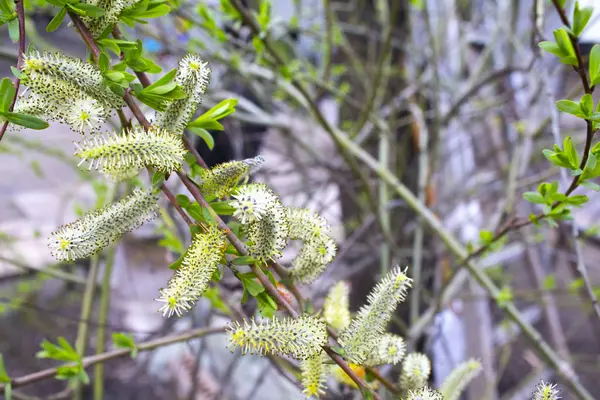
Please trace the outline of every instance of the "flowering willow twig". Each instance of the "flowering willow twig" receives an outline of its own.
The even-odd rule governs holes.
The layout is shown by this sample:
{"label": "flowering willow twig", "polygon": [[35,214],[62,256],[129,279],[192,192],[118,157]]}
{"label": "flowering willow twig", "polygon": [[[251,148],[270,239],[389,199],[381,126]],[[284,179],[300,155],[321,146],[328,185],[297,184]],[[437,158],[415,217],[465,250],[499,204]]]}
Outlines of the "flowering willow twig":
{"label": "flowering willow twig", "polygon": [[[25,31],[25,21],[24,4],[24,0],[16,0],[16,8],[18,23],[19,39],[18,44],[17,67],[19,70],[22,64],[25,51],[26,36]],[[20,78],[15,78],[14,82],[15,94],[9,106],[8,110],[12,111],[15,105],[18,95],[20,84]],[[0,141],[1,141],[8,127],[9,121],[5,121],[0,128]]]}

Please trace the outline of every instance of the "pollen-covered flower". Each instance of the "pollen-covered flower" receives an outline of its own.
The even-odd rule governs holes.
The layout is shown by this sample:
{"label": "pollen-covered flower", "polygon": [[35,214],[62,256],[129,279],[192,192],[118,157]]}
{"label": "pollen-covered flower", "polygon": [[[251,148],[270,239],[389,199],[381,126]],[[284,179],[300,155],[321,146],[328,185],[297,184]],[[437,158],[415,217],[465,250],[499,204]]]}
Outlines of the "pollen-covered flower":
{"label": "pollen-covered flower", "polygon": [[222,198],[228,194],[242,178],[259,169],[264,162],[264,158],[260,156],[240,161],[232,161],[219,164],[212,168],[201,170],[199,186],[204,196],[211,197]]}
{"label": "pollen-covered flower", "polygon": [[133,168],[152,167],[164,172],[169,172],[180,168],[184,156],[186,152],[181,137],[158,128],[153,128],[147,131],[138,125],[123,133],[114,133],[105,138],[94,136],[76,144],[77,149],[76,156],[82,159],[80,164],[89,161],[90,167],[102,170],[106,169],[110,172],[121,171],[129,171]]}
{"label": "pollen-covered flower", "polygon": [[459,400],[462,392],[467,386],[481,371],[481,364],[479,361],[471,359],[458,365],[446,378],[439,389],[445,400]]}
{"label": "pollen-covered flower", "polygon": [[368,296],[368,304],[361,308],[346,330],[340,335],[340,342],[344,347],[347,357],[350,361],[359,365],[363,363],[377,345],[379,337],[384,333],[387,325],[398,304],[405,299],[406,293],[413,279],[408,278],[398,265],[390,271],[375,287]]}
{"label": "pollen-covered flower", "polygon": [[211,71],[207,64],[197,54],[188,54],[180,60],[176,78],[176,82],[182,89],[187,94],[187,98],[177,99],[169,103],[165,111],[157,113],[155,124],[172,132],[182,134],[185,128],[196,111],[201,101],[201,97],[206,90],[208,84]]}
{"label": "pollen-covered flower", "polygon": [[99,127],[107,117],[105,110],[97,101],[91,98],[82,98],[74,101],[66,113],[67,118],[67,122],[71,127],[74,130],[81,133],[88,131],[97,131]]}
{"label": "pollen-covered flower", "polygon": [[406,353],[406,346],[403,338],[397,335],[387,333],[381,336],[378,341],[377,345],[373,348],[371,353],[367,358],[363,365],[370,366],[376,366],[386,364],[396,364],[402,360]]}
{"label": "pollen-covered flower", "polygon": [[303,241],[303,246],[296,258],[292,262],[292,269],[289,271],[295,280],[301,283],[310,283],[320,276],[335,256],[337,250],[335,242],[331,237],[329,233],[329,227],[324,218],[317,214],[305,209],[291,207],[287,207],[286,212],[290,228],[290,239]]}
{"label": "pollen-covered flower", "polygon": [[276,354],[285,355],[304,360],[320,353],[321,347],[327,343],[327,336],[326,325],[322,319],[306,315],[295,319],[289,318],[276,318],[257,324],[253,319],[249,322],[245,319],[242,325],[237,322],[233,322],[228,331],[228,337],[231,347],[239,347],[244,354],[248,353],[261,355],[270,354]]}
{"label": "pollen-covered flower", "polygon": [[233,216],[243,221],[248,221],[244,225],[248,242],[248,252],[250,256],[264,263],[280,258],[285,247],[288,234],[288,224],[284,207],[279,199],[266,185],[255,183],[238,189],[234,195],[241,193],[239,198],[229,203],[235,210]]}
{"label": "pollen-covered flower", "polygon": [[102,168],[102,174],[110,180],[116,182],[126,181],[135,177],[139,174],[139,167],[121,168],[111,167],[107,166],[107,167]]}
{"label": "pollen-covered flower", "polygon": [[224,235],[218,228],[211,226],[207,233],[196,234],[182,262],[181,266],[175,273],[168,283],[168,287],[160,290],[160,296],[157,301],[164,303],[160,310],[164,316],[170,317],[174,314],[180,316],[191,309],[207,288],[214,272],[217,268],[226,248],[226,243]]}
{"label": "pollen-covered flower", "polygon": [[402,369],[400,377],[400,386],[404,392],[405,391],[420,389],[426,386],[428,380],[431,372],[431,364],[428,358],[424,354],[418,353],[410,353],[405,358],[402,365]]}
{"label": "pollen-covered flower", "polygon": [[324,303],[323,310],[323,315],[326,322],[333,328],[339,331],[341,331],[348,327],[351,319],[349,305],[349,293],[350,289],[348,283],[344,281],[339,282],[330,289]]}
{"label": "pollen-covered flower", "polygon": [[539,382],[533,395],[532,400],[557,400],[561,399],[560,392],[556,388],[556,384],[545,383],[544,381]]}
{"label": "pollen-covered flower", "polygon": [[157,204],[157,198],[150,193],[135,188],[132,194],[103,208],[89,212],[80,219],[72,223],[62,226],[49,237],[49,247],[53,255],[60,261],[71,261],[89,257],[115,241],[125,233],[134,229],[156,216]]}
{"label": "pollen-covered flower", "polygon": [[82,20],[88,28],[93,36],[96,37],[100,36],[108,27],[117,23],[124,10],[140,2],[142,0],[86,0],[85,3],[104,9],[104,14],[97,17],[82,17]]}
{"label": "pollen-covered flower", "polygon": [[422,389],[412,391],[412,390],[408,392],[407,400],[447,400],[444,396],[437,391],[427,387],[420,388]]}
{"label": "pollen-covered flower", "polygon": [[307,398],[312,397],[318,398],[325,393],[328,367],[325,363],[325,355],[320,351],[319,353],[301,362],[300,367],[302,376],[301,381],[304,388],[302,393],[306,395]]}

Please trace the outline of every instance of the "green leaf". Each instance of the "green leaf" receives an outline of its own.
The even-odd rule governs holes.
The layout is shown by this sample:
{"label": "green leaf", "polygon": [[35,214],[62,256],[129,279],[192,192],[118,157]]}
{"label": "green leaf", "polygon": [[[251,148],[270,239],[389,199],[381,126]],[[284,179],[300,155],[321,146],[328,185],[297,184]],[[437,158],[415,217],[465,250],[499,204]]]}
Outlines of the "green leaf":
{"label": "green leaf", "polygon": [[221,130],[223,129],[221,124],[214,125],[214,123],[219,120],[235,112],[235,107],[239,100],[231,98],[222,101],[201,115],[189,124],[188,123],[188,127],[194,127],[208,129],[216,129]]}
{"label": "green leaf", "polygon": [[39,351],[36,355],[37,358],[48,358],[57,360],[62,361],[72,362],[79,361],[80,357],[70,344],[66,340],[64,337],[59,337],[57,342],[58,346],[52,343],[45,339],[41,344],[42,351]]}
{"label": "green leaf", "polygon": [[572,167],[578,168],[580,163],[579,156],[570,136],[569,136],[564,139],[563,144],[563,150],[566,154],[569,160]]}
{"label": "green leaf", "polygon": [[580,289],[584,286],[584,282],[583,278],[577,278],[569,283],[568,289],[571,294],[577,294]]}
{"label": "green leaf", "polygon": [[581,107],[579,103],[569,100],[560,100],[556,102],[556,105],[559,111],[570,114],[574,115],[581,118],[585,118],[585,116],[581,109]]}
{"label": "green leaf", "polygon": [[585,182],[580,182],[580,185],[584,187],[597,192],[600,191],[600,185],[597,184],[589,181],[583,181]]}
{"label": "green leaf", "polygon": [[277,304],[275,301],[268,293],[264,292],[256,296],[259,311],[262,316],[266,318],[272,318],[275,314],[278,308]]}
{"label": "green leaf", "polygon": [[588,197],[585,195],[572,195],[566,199],[566,202],[571,205],[576,206],[580,206],[584,204],[588,201]]}
{"label": "green leaf", "polygon": [[258,261],[257,260],[250,256],[240,256],[242,257],[237,257],[233,259],[231,263],[234,265],[250,265],[254,264]]}
{"label": "green leaf", "polygon": [[374,398],[373,394],[371,389],[365,387],[361,389],[361,394],[364,400],[373,400]]}
{"label": "green leaf", "polygon": [[591,17],[593,12],[593,7],[587,7],[580,9],[578,0],[577,2],[576,0],[574,9],[572,30],[575,36],[579,36],[585,28]]}
{"label": "green leaf", "polygon": [[567,32],[564,28],[561,28],[553,31],[557,44],[563,54],[563,58],[570,57],[574,57],[575,59],[575,65],[577,65],[577,61],[575,57],[575,52],[573,45]]}
{"label": "green leaf", "polygon": [[66,15],[67,11],[64,7],[59,10],[59,11],[53,18],[50,22],[46,28],[47,33],[48,32],[52,32],[59,28]]}
{"label": "green leaf", "polygon": [[187,195],[183,194],[180,194],[176,195],[176,200],[179,205],[185,209],[187,207],[188,207],[191,202]]}
{"label": "green leaf", "polygon": [[138,352],[133,336],[134,335],[122,333],[112,333],[112,342],[116,347],[121,348],[131,349],[131,358],[135,358]]}
{"label": "green leaf", "polygon": [[5,384],[12,382],[6,371],[4,362],[2,354],[0,354],[0,383]]}
{"label": "green leaf", "polygon": [[7,112],[16,94],[16,90],[15,89],[12,81],[8,78],[3,78],[0,82],[0,111]]}
{"label": "green leaf", "polygon": [[256,281],[256,275],[253,273],[248,273],[246,274],[240,274],[239,277],[245,290],[247,290],[250,295],[254,297],[258,296],[258,295],[266,290],[260,283]]}
{"label": "green leaf", "polygon": [[165,180],[165,174],[157,171],[153,174],[152,181],[152,185],[153,189],[160,189],[162,186]]}
{"label": "green leaf", "polygon": [[552,290],[556,288],[556,276],[553,274],[546,276],[542,284],[542,288],[545,290]]}
{"label": "green leaf", "polygon": [[210,301],[212,308],[219,310],[226,314],[230,314],[230,311],[226,303],[221,299],[218,287],[210,287],[206,289],[202,296],[206,298]]}
{"label": "green leaf", "polygon": [[175,78],[177,71],[177,69],[173,69],[165,74],[165,75],[155,82],[146,88],[146,90],[151,90],[156,87],[164,85],[170,82]]}
{"label": "green leaf", "polygon": [[594,102],[591,94],[585,94],[580,100],[580,107],[582,112],[586,118],[589,118],[592,114],[594,110]]}
{"label": "green leaf", "polygon": [[532,203],[539,204],[545,204],[546,202],[542,195],[537,192],[524,192],[523,195],[524,199]]}
{"label": "green leaf", "polygon": [[13,66],[11,66],[11,71],[16,78],[22,79],[24,76],[23,72],[21,71],[17,68]]}
{"label": "green leaf", "polygon": [[494,235],[491,231],[485,230],[481,230],[479,235],[480,237],[481,242],[485,244],[489,244],[492,242]]}
{"label": "green leaf", "polygon": [[556,43],[549,41],[544,41],[539,43],[538,42],[538,46],[545,51],[550,53],[560,58],[564,57],[565,55],[558,45]]}
{"label": "green leaf", "polygon": [[214,149],[214,139],[210,133],[204,129],[200,128],[190,127],[188,130],[203,139],[210,150]]}
{"label": "green leaf", "polygon": [[513,301],[514,296],[511,288],[507,286],[504,286],[498,293],[496,297],[496,301],[499,307],[502,307],[509,303]]}
{"label": "green leaf", "polygon": [[19,41],[19,24],[17,19],[12,19],[12,20],[8,22],[8,26],[9,36],[13,43],[15,43]]}
{"label": "green leaf", "polygon": [[14,124],[26,127],[31,129],[40,130],[46,129],[49,125],[48,123],[36,117],[30,115],[19,113],[10,112],[2,113],[2,115],[5,119]]}
{"label": "green leaf", "polygon": [[231,206],[229,201],[219,201],[221,202],[217,202],[211,203],[211,206],[216,213],[220,215],[232,215],[235,210],[235,208]]}
{"label": "green leaf", "polygon": [[589,71],[591,84],[594,85],[600,83],[600,45],[596,44],[593,47],[590,53],[589,64]]}

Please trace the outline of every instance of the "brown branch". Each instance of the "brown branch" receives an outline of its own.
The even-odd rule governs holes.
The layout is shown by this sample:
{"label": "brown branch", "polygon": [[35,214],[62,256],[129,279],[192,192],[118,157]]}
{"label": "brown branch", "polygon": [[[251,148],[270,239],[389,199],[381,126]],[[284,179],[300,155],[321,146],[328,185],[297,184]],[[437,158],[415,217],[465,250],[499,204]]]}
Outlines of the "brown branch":
{"label": "brown branch", "polygon": [[[24,0],[16,0],[16,10],[17,14],[19,37],[18,44],[17,67],[19,70],[22,64],[25,50],[26,41],[24,3],[23,5]],[[15,77],[14,84],[15,94],[9,106],[8,110],[11,111],[13,110],[18,96],[18,92],[20,87],[20,79]],[[5,121],[0,128],[0,141],[1,141],[8,127],[9,122]]]}
{"label": "brown branch", "polygon": [[[219,328],[206,328],[194,329],[180,335],[170,336],[142,343],[136,346],[138,352],[149,351],[161,347],[198,338],[203,336],[226,332],[224,327]],[[10,384],[14,388],[31,384],[43,380],[52,378],[56,375],[58,368],[49,368],[31,374],[11,379]],[[117,349],[111,351],[83,358],[82,362],[84,369],[96,364],[111,360],[128,356],[131,352],[131,349]],[[0,393],[4,393],[5,385],[0,385]],[[67,364],[74,366],[77,364]]]}

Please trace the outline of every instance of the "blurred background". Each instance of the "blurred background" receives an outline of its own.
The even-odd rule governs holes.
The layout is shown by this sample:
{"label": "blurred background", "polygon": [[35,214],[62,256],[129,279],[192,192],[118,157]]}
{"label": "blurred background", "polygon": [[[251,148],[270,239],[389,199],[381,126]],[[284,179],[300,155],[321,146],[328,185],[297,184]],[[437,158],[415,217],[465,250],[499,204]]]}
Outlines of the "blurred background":
{"label": "blurred background", "polygon": [[[416,286],[397,313],[390,330],[405,337],[410,349],[428,354],[432,360],[434,387],[460,362],[472,357],[482,360],[483,372],[465,394],[469,400],[528,400],[539,379],[558,382],[566,400],[575,398],[517,327],[466,272],[433,230],[429,229],[394,189],[330,138],[326,123],[337,127],[406,185],[464,245],[478,246],[486,236],[481,231],[495,232],[515,217],[541,211],[522,199],[522,192],[535,190],[540,182],[558,180],[563,191],[569,184],[541,153],[569,135],[581,152],[585,138],[584,121],[557,112],[554,102],[562,98],[577,99],[584,93],[576,73],[536,46],[562,24],[549,1],[537,0],[273,0],[269,32],[287,67],[281,68],[266,62],[248,27],[231,19],[224,1],[171,1],[172,13],[124,32],[128,40],[142,39],[146,55],[169,72],[186,52],[197,52],[211,65],[212,79],[198,114],[227,98],[238,98],[237,112],[224,120],[225,130],[212,132],[213,150],[198,136],[190,136],[209,165],[262,154],[267,162],[253,180],[269,183],[286,204],[307,207],[322,214],[332,226],[340,251],[322,278],[300,290],[319,309],[331,284],[343,279],[351,285],[351,309],[358,309],[379,277],[395,264],[407,265]],[[57,365],[52,361],[34,358],[42,340],[64,336],[73,343],[81,330],[87,328],[87,354],[93,354],[113,332],[129,332],[140,342],[194,327],[220,326],[229,321],[206,299],[181,319],[163,319],[154,300],[171,275],[168,266],[177,259],[177,248],[189,240],[187,228],[166,204],[160,219],[135,231],[93,263],[57,264],[47,250],[46,237],[60,225],[103,202],[116,189],[96,174],[78,168],[72,154],[79,135],[55,123],[47,131],[8,131],[0,145],[0,350],[12,377]],[[488,274],[502,290],[503,300],[514,303],[526,319],[573,369],[589,392],[600,396],[600,321],[595,317],[576,269],[578,262],[587,265],[593,284],[600,284],[598,220],[600,203],[593,191],[577,189],[591,201],[573,214],[575,219],[556,228],[530,226],[511,232],[500,245],[476,260],[476,267]],[[265,358],[230,353],[221,334],[107,363],[103,372],[105,399],[302,399],[301,391]],[[86,49],[73,27],[65,23],[52,34],[44,29],[57,10],[41,1],[26,1],[27,39],[37,48],[86,57]],[[64,383],[51,379],[21,389],[26,398],[71,398]],[[11,77],[10,67],[16,65],[16,49],[4,25],[0,30],[0,75]],[[600,6],[581,38],[584,57],[600,39]],[[231,276],[225,276],[221,294],[234,304],[241,298],[241,285]],[[348,399],[357,396],[347,386],[332,381],[326,399]],[[291,83],[300,81],[311,94],[308,103]],[[242,1],[249,10],[259,10],[261,0]],[[281,262],[291,261],[298,247],[292,247]],[[175,192],[187,193],[172,179],[168,183]],[[84,291],[89,280],[97,282],[94,293]],[[389,367],[383,370],[394,381],[399,373]],[[94,398],[90,385],[84,389],[84,398]],[[243,305],[252,312],[256,304]]]}

